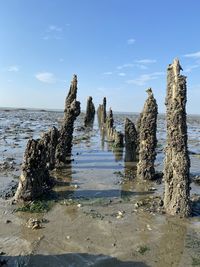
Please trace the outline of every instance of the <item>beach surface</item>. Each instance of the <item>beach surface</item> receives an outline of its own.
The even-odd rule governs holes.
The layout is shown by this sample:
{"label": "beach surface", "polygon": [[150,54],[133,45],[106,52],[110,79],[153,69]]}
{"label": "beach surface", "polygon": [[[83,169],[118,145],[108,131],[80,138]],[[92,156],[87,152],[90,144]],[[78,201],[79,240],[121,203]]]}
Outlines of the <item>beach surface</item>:
{"label": "beach surface", "polygon": [[[53,189],[48,199],[41,200],[42,212],[22,212],[22,206],[14,204],[9,196],[12,185],[14,190],[19,178],[21,165],[26,144],[29,138],[39,138],[42,133],[54,125],[59,127],[63,116],[61,112],[18,110],[8,110],[0,110],[0,189],[1,193],[0,204],[0,238],[1,266],[71,266],[75,267],[90,266],[153,266],[157,267],[200,266],[200,215],[198,206],[194,217],[186,219],[167,216],[154,210],[150,203],[157,198],[159,202],[163,194],[163,184],[162,180],[151,182],[140,181],[135,177],[136,163],[124,163],[124,150],[114,148],[100,131],[96,119],[92,129],[83,128],[83,113],[79,116],[75,124],[72,157],[72,162],[60,170],[51,173],[59,182]],[[200,195],[200,180],[198,181],[200,173],[200,116],[188,115],[188,145],[191,162],[191,178],[195,181],[191,182],[191,197],[194,198]],[[164,151],[166,134],[164,115],[159,115],[158,120],[156,171],[160,172],[163,168]],[[124,121],[126,117],[136,122],[138,114],[128,114],[114,113],[115,125],[118,130],[124,131]],[[36,219],[41,223],[39,229],[32,229],[27,223],[31,218]]]}

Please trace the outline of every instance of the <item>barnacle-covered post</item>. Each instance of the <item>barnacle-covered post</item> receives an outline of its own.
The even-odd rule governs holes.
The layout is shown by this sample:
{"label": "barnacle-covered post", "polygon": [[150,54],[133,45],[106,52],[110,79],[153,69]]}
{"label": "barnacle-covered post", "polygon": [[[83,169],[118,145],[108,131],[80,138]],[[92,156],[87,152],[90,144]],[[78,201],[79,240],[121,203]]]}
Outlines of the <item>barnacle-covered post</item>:
{"label": "barnacle-covered post", "polygon": [[59,136],[59,132],[56,127],[52,127],[49,131],[43,134],[42,138],[37,140],[31,139],[28,141],[24,155],[21,174],[19,178],[19,182],[17,190],[15,194],[15,200],[21,199],[25,201],[34,200],[42,196],[46,192],[53,186],[53,181],[50,177],[49,170],[53,170],[55,166],[55,152]]}
{"label": "barnacle-covered post", "polygon": [[22,166],[22,171],[20,176],[17,190],[15,194],[15,200],[21,199],[27,201],[33,200],[39,197],[52,186],[52,182],[50,178],[48,169],[47,164],[47,153],[46,148],[44,144],[43,139],[33,140],[35,139],[30,139],[27,144],[26,149],[24,154],[24,158]]}
{"label": "barnacle-covered post", "polygon": [[98,119],[99,123],[100,126],[102,127],[106,126],[104,125],[106,122],[107,117],[106,110],[106,97],[104,97],[103,100],[103,104],[100,104],[97,110]]}
{"label": "barnacle-covered post", "polygon": [[155,162],[156,154],[156,149],[157,141],[156,137],[157,123],[157,117],[158,111],[157,104],[152,92],[151,88],[147,89],[148,97],[144,105],[141,118],[140,120],[139,141],[139,161],[137,165],[137,177],[144,180],[150,180],[154,179],[155,175],[154,160]]}
{"label": "barnacle-covered post", "polygon": [[137,132],[134,124],[130,119],[126,118],[125,123],[125,162],[131,162],[136,161],[137,157],[138,139]]}
{"label": "barnacle-covered post", "polygon": [[178,59],[175,59],[172,64],[169,65],[167,71],[167,89],[166,104],[167,112],[166,110],[167,132],[167,142],[165,151],[164,170],[165,191],[164,194],[164,205],[166,212],[171,215],[180,214],[178,215],[185,217],[191,214],[190,199],[190,182],[189,175],[190,161],[188,153],[187,140],[186,106],[187,96],[186,77],[180,74],[181,67]]}
{"label": "barnacle-covered post", "polygon": [[56,167],[62,166],[64,164],[68,161],[69,161],[69,157],[71,156],[72,145],[74,126],[74,122],[79,114],[80,114],[80,102],[76,101],[77,91],[77,77],[75,74],[73,77],[68,95],[66,98],[65,104],[64,117],[62,125],[60,130],[60,134],[57,147],[56,150],[56,156],[55,154],[56,162]]}
{"label": "barnacle-covered post", "polygon": [[84,125],[86,126],[90,126],[92,125],[94,121],[95,111],[95,107],[93,103],[92,98],[93,97],[89,96],[87,101],[86,114],[84,120]]}

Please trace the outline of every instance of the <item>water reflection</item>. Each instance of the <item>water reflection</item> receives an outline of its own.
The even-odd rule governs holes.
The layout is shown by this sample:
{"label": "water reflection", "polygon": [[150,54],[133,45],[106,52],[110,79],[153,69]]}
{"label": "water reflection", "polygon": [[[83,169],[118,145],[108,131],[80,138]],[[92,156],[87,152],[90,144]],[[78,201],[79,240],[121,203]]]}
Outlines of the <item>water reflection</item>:
{"label": "water reflection", "polygon": [[86,129],[87,129],[91,131],[93,130],[94,124],[94,118],[92,121],[88,122],[86,126],[85,125]]}
{"label": "water reflection", "polygon": [[55,170],[51,172],[51,174],[56,180],[56,185],[54,188],[54,190],[57,194],[57,198],[60,199],[64,199],[70,197],[72,197],[75,189],[71,186],[73,179],[73,175],[72,166],[71,162],[60,168]]}
{"label": "water reflection", "polygon": [[112,150],[115,157],[115,161],[118,162],[123,160],[123,156],[124,148],[115,147],[114,146]]}
{"label": "water reflection", "polygon": [[100,127],[99,129],[100,131],[100,136],[101,144],[101,148],[104,152],[105,148],[105,140],[106,134],[105,133],[105,129]]}
{"label": "water reflection", "polygon": [[124,162],[124,170],[125,178],[128,180],[132,180],[136,178],[137,168],[137,162]]}

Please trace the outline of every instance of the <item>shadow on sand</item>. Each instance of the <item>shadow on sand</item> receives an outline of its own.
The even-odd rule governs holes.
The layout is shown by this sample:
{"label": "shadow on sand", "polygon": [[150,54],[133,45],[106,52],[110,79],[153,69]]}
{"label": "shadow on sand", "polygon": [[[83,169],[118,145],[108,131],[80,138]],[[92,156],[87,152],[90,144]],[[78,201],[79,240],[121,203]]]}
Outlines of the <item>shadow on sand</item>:
{"label": "shadow on sand", "polygon": [[101,255],[95,255],[84,253],[66,253],[68,254],[54,255],[38,255],[16,256],[1,256],[0,261],[0,266],[5,267],[26,267],[24,266],[31,267],[149,267],[145,263],[132,261],[121,261],[116,258],[105,255],[99,254]]}

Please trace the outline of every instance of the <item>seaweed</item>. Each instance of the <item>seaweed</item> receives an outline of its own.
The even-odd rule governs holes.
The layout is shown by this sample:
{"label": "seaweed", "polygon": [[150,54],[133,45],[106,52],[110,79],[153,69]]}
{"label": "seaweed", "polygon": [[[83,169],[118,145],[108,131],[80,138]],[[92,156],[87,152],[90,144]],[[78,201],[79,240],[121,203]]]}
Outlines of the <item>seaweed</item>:
{"label": "seaweed", "polygon": [[16,209],[15,208],[15,212],[22,212],[39,213],[43,213],[47,212],[51,209],[53,205],[53,201],[37,200],[35,201],[34,201],[27,203],[20,207]]}

